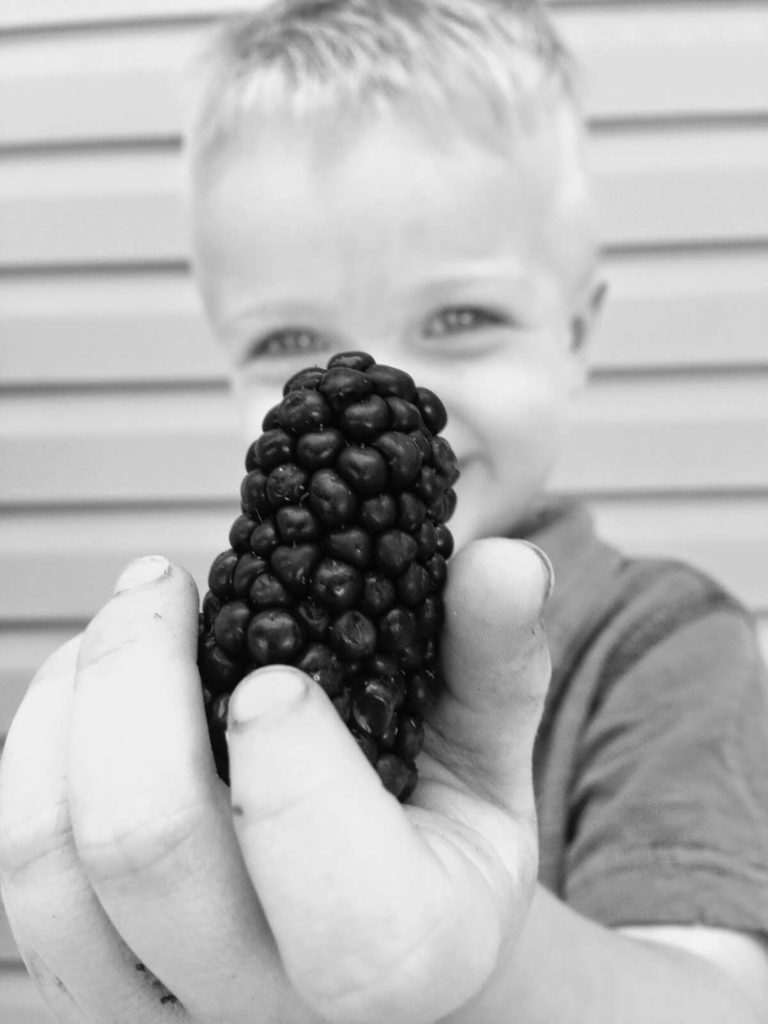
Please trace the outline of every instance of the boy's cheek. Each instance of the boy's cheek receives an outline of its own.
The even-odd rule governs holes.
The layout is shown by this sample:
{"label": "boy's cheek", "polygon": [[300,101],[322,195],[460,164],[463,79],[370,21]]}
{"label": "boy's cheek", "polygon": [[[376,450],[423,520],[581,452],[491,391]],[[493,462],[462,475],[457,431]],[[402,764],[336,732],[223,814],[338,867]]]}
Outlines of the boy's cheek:
{"label": "boy's cheek", "polygon": [[262,431],[262,423],[267,412],[281,399],[281,388],[271,388],[267,385],[258,385],[251,381],[244,381],[240,375],[235,374],[232,378],[233,391],[237,408],[240,429],[241,439],[245,445],[249,445]]}

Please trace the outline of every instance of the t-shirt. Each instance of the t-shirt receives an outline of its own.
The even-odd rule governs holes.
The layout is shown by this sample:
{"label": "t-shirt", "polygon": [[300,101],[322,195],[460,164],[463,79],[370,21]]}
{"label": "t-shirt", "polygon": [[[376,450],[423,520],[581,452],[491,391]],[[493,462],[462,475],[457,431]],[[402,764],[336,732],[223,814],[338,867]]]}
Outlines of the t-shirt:
{"label": "t-shirt", "polygon": [[534,774],[540,838],[540,882],[566,903],[593,920],[609,925],[692,923],[768,933],[768,678],[749,613],[729,594],[706,575],[679,562],[628,558],[596,537],[589,514],[578,504],[549,502],[516,535],[529,538],[547,552],[555,567],[556,585],[544,619],[553,661],[553,675],[534,752]]}

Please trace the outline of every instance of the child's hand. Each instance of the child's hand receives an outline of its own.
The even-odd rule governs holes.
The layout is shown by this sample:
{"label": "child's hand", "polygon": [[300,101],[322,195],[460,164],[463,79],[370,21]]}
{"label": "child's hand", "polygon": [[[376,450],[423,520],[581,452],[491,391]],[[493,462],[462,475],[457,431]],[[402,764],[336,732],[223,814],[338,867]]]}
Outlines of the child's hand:
{"label": "child's hand", "polygon": [[537,852],[530,754],[549,677],[549,660],[539,621],[547,583],[543,565],[528,546],[496,539],[471,545],[453,559],[446,596],[447,622],[442,648],[449,689],[429,722],[418,787],[410,805],[402,806],[388,794],[321,689],[291,668],[265,668],[241,683],[230,705],[231,793],[214,774],[196,665],[197,593],[188,574],[174,566],[156,581],[124,589],[141,570],[167,568],[160,558],[136,562],[122,578],[122,588],[84,632],[53,655],[34,680],[9,733],[0,774],[0,866],[7,911],[29,969],[60,1020],[69,1024],[143,1024],[175,1019],[214,1024],[307,1024],[318,1019],[358,1024],[428,1022],[466,1005],[473,1024],[481,1023],[500,951],[514,941],[526,918],[536,879]]}

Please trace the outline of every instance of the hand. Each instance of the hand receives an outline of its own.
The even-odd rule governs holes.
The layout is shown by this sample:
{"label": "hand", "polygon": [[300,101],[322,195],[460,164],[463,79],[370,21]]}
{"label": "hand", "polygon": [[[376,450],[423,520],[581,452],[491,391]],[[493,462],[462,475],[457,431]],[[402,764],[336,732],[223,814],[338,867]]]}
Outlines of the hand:
{"label": "hand", "polygon": [[[389,795],[320,688],[294,669],[270,666],[244,679],[231,700],[229,733],[231,792],[214,774],[196,665],[197,591],[187,572],[155,558],[130,565],[113,596],[80,636],[57,651],[36,675],[11,727],[0,771],[0,878],[9,919],[30,972],[60,1021],[66,1024],[138,1024],[177,1020],[214,1024],[425,1023],[453,1013],[479,1024],[492,1001],[498,960],[511,949],[525,921],[536,880],[537,848],[530,755],[549,679],[549,659],[540,623],[547,581],[541,560],[525,544],[492,539],[470,545],[452,559],[446,596],[447,622],[442,645],[448,689],[428,723],[417,791],[405,807]],[[128,586],[151,566],[166,570],[159,580]]]}

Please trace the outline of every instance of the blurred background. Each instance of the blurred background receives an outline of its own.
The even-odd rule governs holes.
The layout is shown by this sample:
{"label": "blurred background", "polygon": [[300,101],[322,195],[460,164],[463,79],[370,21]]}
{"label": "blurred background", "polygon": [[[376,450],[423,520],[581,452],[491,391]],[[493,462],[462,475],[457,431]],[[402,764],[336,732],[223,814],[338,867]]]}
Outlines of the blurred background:
{"label": "blurred background", "polygon": [[[47,654],[81,628],[109,595],[122,565],[137,555],[161,552],[189,567],[204,591],[209,560],[223,547],[236,507],[243,460],[221,357],[207,331],[189,274],[181,205],[180,75],[205,26],[238,5],[214,0],[1,0],[0,19],[0,736],[4,734],[31,676]],[[755,611],[768,657],[768,3],[734,0],[551,0],[551,14],[584,69],[590,128],[590,152],[602,216],[609,303],[594,349],[594,376],[552,490],[586,497],[605,537],[634,553],[682,557],[715,575]],[[36,1024],[50,1019],[28,983],[0,908],[0,1020],[9,1024]]]}

